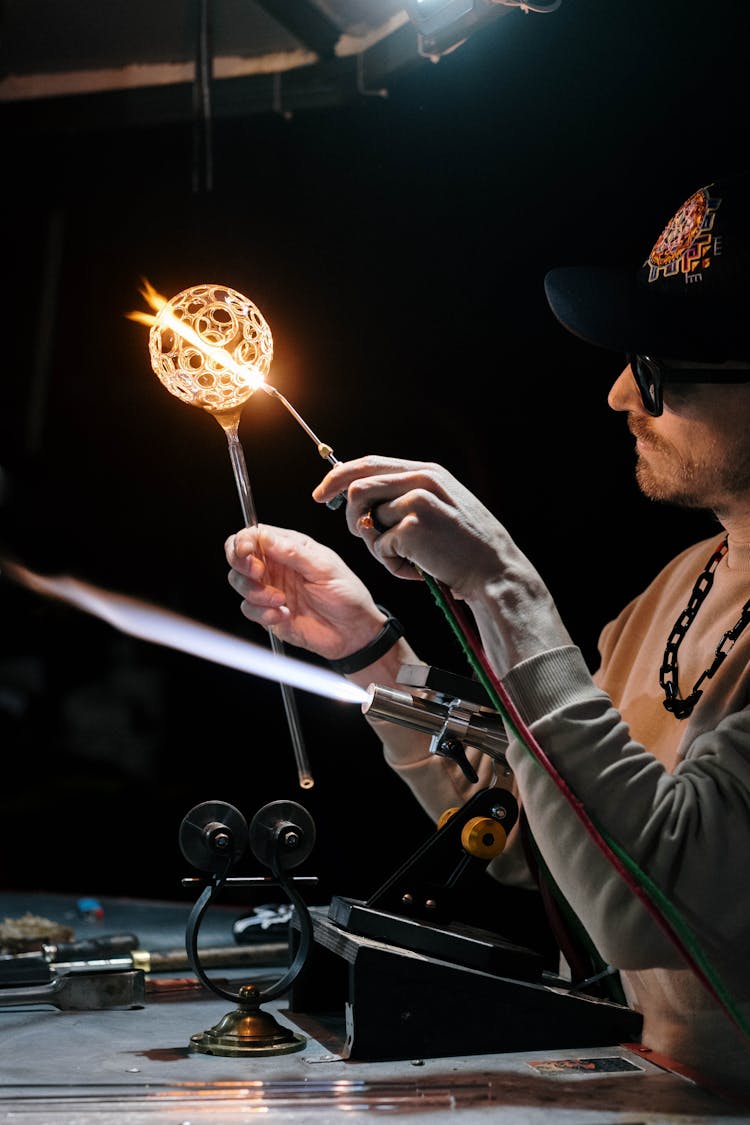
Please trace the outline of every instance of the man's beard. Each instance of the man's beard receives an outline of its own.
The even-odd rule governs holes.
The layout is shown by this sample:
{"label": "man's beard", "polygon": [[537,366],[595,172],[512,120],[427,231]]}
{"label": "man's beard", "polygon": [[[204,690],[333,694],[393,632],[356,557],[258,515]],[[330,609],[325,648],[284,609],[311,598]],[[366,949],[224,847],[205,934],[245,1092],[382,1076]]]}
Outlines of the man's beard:
{"label": "man's beard", "polygon": [[[643,494],[654,501],[673,504],[680,507],[716,511],[724,506],[730,497],[747,493],[750,488],[750,450],[744,440],[741,447],[729,445],[715,450],[715,459],[709,460],[678,457],[672,445],[653,432],[646,420],[631,416],[628,420],[629,430],[644,446],[645,454],[637,453],[635,473],[636,481]],[[658,456],[652,460],[646,456],[651,449]]]}
{"label": "man's beard", "polygon": [[680,484],[672,480],[668,482],[653,472],[651,466],[645,462],[642,456],[638,455],[635,470],[636,481],[642,493],[649,499],[657,502],[674,504],[675,506],[687,508],[702,508],[706,506],[699,498],[694,490],[690,489],[686,480]]}

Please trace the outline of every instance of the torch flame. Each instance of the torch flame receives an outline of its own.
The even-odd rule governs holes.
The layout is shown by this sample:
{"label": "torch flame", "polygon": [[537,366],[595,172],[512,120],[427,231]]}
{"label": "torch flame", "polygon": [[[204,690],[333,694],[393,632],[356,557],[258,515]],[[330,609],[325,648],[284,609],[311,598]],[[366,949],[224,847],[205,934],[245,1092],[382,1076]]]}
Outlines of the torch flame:
{"label": "torch flame", "polygon": [[[142,281],[142,286],[139,291],[150,306],[157,313],[161,311],[168,302],[167,298],[162,295],[152,286],[148,280],[144,278]],[[136,310],[126,314],[128,318],[145,324],[150,325],[154,323],[155,318],[148,314]]]}
{"label": "torch flame", "polygon": [[243,639],[137,598],[88,583],[69,575],[48,576],[32,571],[13,559],[0,556],[0,578],[7,577],[39,594],[63,601],[110,624],[114,628],[141,640],[164,646],[231,668],[343,702],[365,703],[370,697],[368,692],[330,670],[288,656],[283,653],[270,652]]}

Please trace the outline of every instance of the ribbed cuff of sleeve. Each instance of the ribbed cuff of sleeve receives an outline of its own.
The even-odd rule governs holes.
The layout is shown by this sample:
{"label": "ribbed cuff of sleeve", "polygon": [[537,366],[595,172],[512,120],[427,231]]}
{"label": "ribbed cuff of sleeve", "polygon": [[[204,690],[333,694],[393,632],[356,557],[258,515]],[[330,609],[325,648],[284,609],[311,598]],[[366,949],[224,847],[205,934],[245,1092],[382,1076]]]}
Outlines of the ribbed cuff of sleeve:
{"label": "ribbed cuff of sleeve", "polygon": [[561,707],[577,702],[591,699],[592,689],[591,675],[579,648],[575,646],[564,646],[533,657],[514,667],[503,679],[503,684],[525,724],[529,725]]}

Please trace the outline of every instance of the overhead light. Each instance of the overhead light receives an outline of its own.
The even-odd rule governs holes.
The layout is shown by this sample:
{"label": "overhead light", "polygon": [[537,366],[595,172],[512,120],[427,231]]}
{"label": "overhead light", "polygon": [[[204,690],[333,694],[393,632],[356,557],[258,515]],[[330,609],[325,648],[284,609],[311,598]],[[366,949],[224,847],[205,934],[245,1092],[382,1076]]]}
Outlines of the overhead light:
{"label": "overhead light", "polygon": [[417,29],[420,54],[436,60],[462,44],[475,29],[510,11],[508,7],[496,0],[408,0],[405,6],[407,14]]}
{"label": "overhead light", "polygon": [[473,32],[515,8],[519,8],[525,12],[545,13],[553,11],[560,7],[562,0],[406,0],[405,10],[418,32],[419,53],[435,61],[462,45]]}

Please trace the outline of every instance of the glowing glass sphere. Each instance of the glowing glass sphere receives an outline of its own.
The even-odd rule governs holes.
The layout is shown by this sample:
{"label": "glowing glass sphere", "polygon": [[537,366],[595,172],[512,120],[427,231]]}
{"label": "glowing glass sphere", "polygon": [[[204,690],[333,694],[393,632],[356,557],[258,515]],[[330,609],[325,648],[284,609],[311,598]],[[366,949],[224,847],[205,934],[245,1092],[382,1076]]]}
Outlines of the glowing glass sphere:
{"label": "glowing glass sphere", "polygon": [[162,384],[175,396],[190,404],[215,413],[237,410],[263,382],[269,371],[273,356],[273,342],[270,328],[258,308],[251,300],[229,287],[216,284],[200,284],[178,293],[160,309],[150,330],[149,350],[152,367]]}

